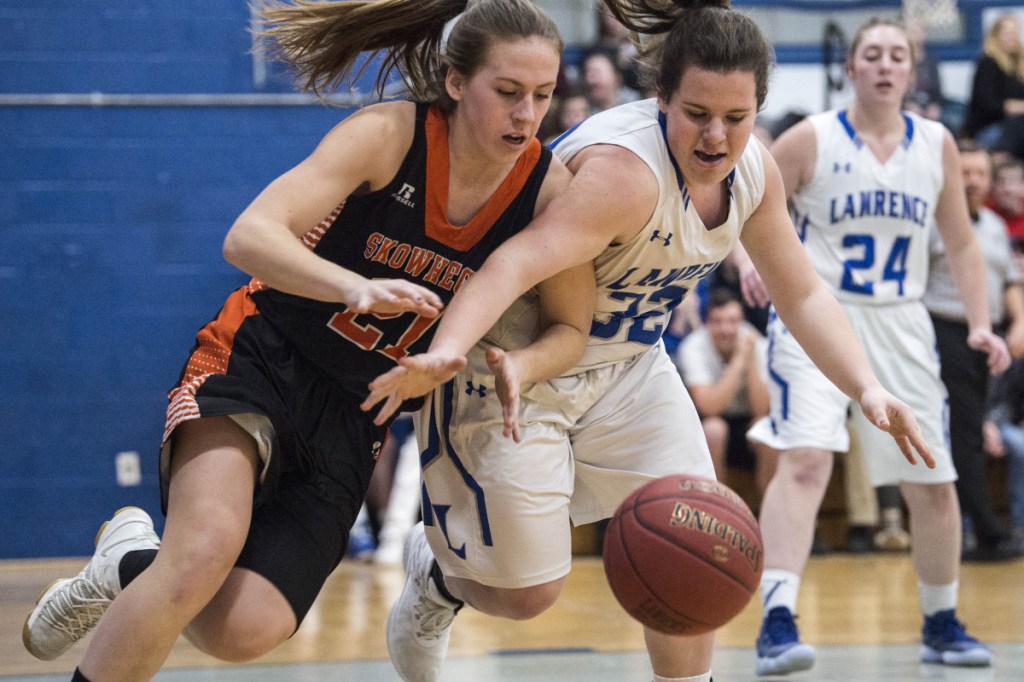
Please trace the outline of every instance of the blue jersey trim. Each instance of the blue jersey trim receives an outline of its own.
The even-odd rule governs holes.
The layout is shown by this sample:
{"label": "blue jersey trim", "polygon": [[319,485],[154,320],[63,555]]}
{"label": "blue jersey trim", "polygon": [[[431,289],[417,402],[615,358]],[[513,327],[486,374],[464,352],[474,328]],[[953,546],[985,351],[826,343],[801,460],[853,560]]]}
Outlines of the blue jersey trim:
{"label": "blue jersey trim", "polygon": [[837,114],[838,119],[849,137],[858,149],[863,146],[863,142],[859,137],[856,131],[848,119],[847,111],[845,109],[839,111]]}
{"label": "blue jersey trim", "polygon": [[677,184],[682,194],[684,205],[684,210],[689,207],[690,199],[689,194],[685,184],[684,178],[677,162],[672,153],[667,134],[667,118],[664,112],[659,111],[658,116],[658,121],[663,139],[665,143],[665,148],[671,162],[676,175]]}
{"label": "blue jersey trim", "polygon": [[548,144],[548,147],[553,151],[556,147],[558,145],[571,134],[581,125],[585,122],[585,120],[576,124],[558,136],[553,141]]}
{"label": "blue jersey trim", "polygon": [[454,385],[456,380],[451,380],[443,386],[444,400],[442,409],[443,431],[447,453],[460,475],[464,483],[473,493],[476,499],[478,516],[480,523],[483,543],[488,546],[493,546],[493,542],[486,505],[485,493],[479,484],[461,461],[450,440],[451,421],[453,416]]}
{"label": "blue jersey trim", "polygon": [[903,117],[905,122],[906,130],[903,145],[904,149],[908,149],[912,142],[915,130],[913,120],[904,112]]}
{"label": "blue jersey trim", "polygon": [[[848,118],[848,114],[847,110],[840,110],[837,114],[838,119],[849,137],[858,148],[863,147],[863,142],[850,122]],[[902,144],[903,148],[908,149],[913,140],[915,131],[915,127],[912,119],[905,113],[902,114],[905,124],[905,135]]]}
{"label": "blue jersey trim", "polygon": [[[780,387],[781,395],[780,416],[783,421],[788,420],[789,412],[789,384],[775,369],[773,360],[774,358],[776,326],[770,324],[777,320],[777,314],[773,308],[770,312],[769,324],[773,327],[768,339],[767,362],[767,368],[770,378]],[[777,424],[775,420],[775,415],[772,415],[770,421],[773,430],[777,435]]]}

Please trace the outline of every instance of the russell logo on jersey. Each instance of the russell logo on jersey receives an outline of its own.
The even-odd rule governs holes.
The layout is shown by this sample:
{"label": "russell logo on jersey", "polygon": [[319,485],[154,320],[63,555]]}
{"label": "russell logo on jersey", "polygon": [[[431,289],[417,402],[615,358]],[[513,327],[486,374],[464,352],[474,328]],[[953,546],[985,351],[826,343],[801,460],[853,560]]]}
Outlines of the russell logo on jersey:
{"label": "russell logo on jersey", "polygon": [[416,188],[404,182],[399,192],[392,193],[391,197],[400,203],[410,208],[415,208],[415,203],[412,199],[412,195],[416,190]]}

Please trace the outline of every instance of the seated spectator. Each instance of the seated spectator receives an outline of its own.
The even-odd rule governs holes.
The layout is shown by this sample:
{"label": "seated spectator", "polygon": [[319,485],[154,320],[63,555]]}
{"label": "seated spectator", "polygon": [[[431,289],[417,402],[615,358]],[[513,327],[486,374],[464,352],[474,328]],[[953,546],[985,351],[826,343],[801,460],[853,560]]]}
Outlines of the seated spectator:
{"label": "seated spectator", "polygon": [[582,86],[594,112],[601,111],[626,103],[641,100],[641,94],[636,90],[623,84],[623,74],[618,65],[614,53],[604,48],[595,48],[588,52],[582,62]]}
{"label": "seated spectator", "polygon": [[1018,159],[1010,159],[994,166],[992,189],[987,206],[1000,216],[1007,225],[1007,231],[1012,241],[1024,239],[1024,162]]}
{"label": "seated spectator", "polygon": [[993,381],[987,417],[984,427],[985,449],[992,457],[1007,457],[1007,495],[1009,503],[1012,535],[1017,542],[1024,544],[1024,359],[1017,359],[1008,371]]}
{"label": "seated spectator", "polygon": [[1021,27],[1014,15],[1006,15],[999,18],[988,31],[983,44],[983,53],[976,64],[971,95],[960,136],[972,138],[987,149],[1002,151],[1018,157],[1024,156],[1024,56],[1021,44]]}
{"label": "seated spectator", "polygon": [[743,309],[737,296],[729,289],[717,289],[710,294],[705,326],[689,334],[681,343],[678,353],[682,376],[700,415],[717,476],[727,482],[726,464],[754,469],[758,499],[751,504],[756,507],[774,471],[777,454],[764,444],[747,442],[745,434],[752,422],[769,413],[769,399],[764,374],[766,370],[766,340],[753,326],[743,320]]}

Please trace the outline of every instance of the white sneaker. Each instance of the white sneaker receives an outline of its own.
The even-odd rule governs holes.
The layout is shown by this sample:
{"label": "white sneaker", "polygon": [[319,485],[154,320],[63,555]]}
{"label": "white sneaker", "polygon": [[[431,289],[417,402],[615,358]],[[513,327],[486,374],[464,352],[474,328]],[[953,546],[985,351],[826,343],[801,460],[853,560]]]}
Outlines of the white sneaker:
{"label": "white sneaker", "polygon": [[146,512],[136,507],[126,507],[117,511],[111,520],[104,522],[96,536],[96,551],[89,562],[76,577],[54,581],[43,592],[33,610],[26,619],[23,629],[23,644],[33,656],[42,660],[52,660],[60,656],[86,635],[99,620],[111,602],[121,591],[119,563],[128,551],[159,548],[160,541],[154,532],[152,520]]}
{"label": "white sneaker", "polygon": [[435,682],[440,678],[441,668],[446,656],[452,623],[460,605],[449,601],[443,597],[431,579],[431,570],[434,558],[424,533],[423,523],[417,523],[405,541],[403,561],[406,573],[406,584],[399,598],[391,608],[387,623],[387,644],[392,663],[405,682]]}

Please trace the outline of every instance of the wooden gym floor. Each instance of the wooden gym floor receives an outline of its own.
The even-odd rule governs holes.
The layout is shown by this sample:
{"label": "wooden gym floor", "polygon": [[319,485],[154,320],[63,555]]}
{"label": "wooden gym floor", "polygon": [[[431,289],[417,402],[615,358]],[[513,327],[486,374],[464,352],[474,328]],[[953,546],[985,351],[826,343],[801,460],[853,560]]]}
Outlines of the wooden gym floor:
{"label": "wooden gym floor", "polygon": [[[1024,562],[963,566],[960,615],[974,635],[992,645],[997,660],[992,669],[956,669],[919,664],[917,646],[920,623],[916,598],[916,584],[908,554],[832,555],[812,558],[805,575],[800,604],[800,624],[805,640],[819,647],[818,665],[812,671],[791,676],[795,680],[835,680],[863,682],[1024,680]],[[574,568],[560,601],[540,618],[525,622],[500,621],[467,609],[456,619],[444,679],[455,682],[507,680],[519,682],[628,680],[642,682],[651,680],[640,629],[618,607],[608,589],[599,558],[583,557],[574,560]],[[305,682],[398,680],[387,659],[384,631],[387,610],[405,582],[401,569],[346,562],[334,574],[297,635],[276,650],[250,665],[224,665],[196,651],[182,638],[157,679],[166,682],[263,682],[293,680]],[[4,682],[55,682],[68,680],[86,644],[81,642],[57,662],[39,662],[27,653],[21,645],[22,622],[43,587],[53,579],[76,574],[85,560],[0,561],[0,679]],[[753,602],[739,617],[719,632],[715,666],[716,682],[755,681],[753,644],[759,625],[760,607]]]}

